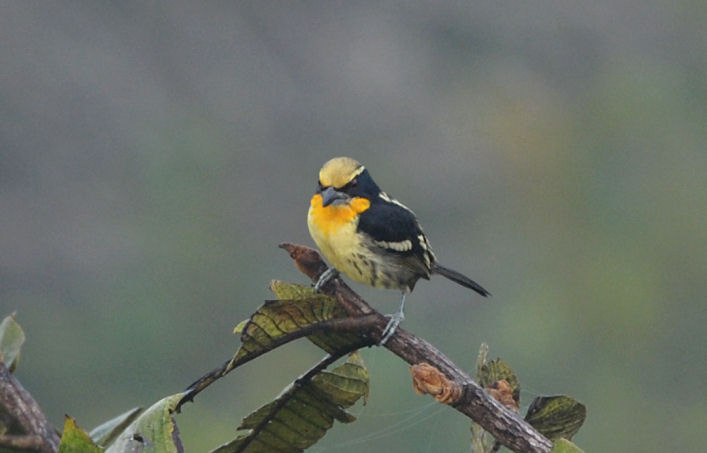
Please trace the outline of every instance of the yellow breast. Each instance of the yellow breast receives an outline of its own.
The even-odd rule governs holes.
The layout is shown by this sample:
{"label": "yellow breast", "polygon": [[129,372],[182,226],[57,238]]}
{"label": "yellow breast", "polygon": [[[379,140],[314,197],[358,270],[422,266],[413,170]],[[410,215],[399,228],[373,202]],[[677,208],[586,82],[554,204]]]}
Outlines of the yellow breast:
{"label": "yellow breast", "polygon": [[324,236],[329,237],[333,234],[335,235],[341,228],[345,228],[355,221],[357,216],[369,208],[370,204],[369,200],[364,198],[356,197],[348,204],[340,205],[333,204],[325,207],[322,204],[322,198],[320,194],[315,194],[312,198],[308,218],[310,228],[314,227],[321,232]]}
{"label": "yellow breast", "polygon": [[311,236],[322,253],[332,266],[357,280],[351,273],[356,274],[351,261],[354,254],[359,254],[363,252],[356,230],[358,225],[358,215],[369,208],[370,203],[367,199],[356,197],[350,203],[343,205],[336,205],[322,206],[322,196],[316,193],[312,198],[308,216],[308,225]]}

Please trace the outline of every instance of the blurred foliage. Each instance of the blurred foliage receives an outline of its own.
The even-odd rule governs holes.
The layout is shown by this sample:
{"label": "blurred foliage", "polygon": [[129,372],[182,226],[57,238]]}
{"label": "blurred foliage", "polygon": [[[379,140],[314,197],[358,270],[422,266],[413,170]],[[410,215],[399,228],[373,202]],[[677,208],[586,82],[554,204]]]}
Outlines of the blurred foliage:
{"label": "blurred foliage", "polygon": [[[699,426],[707,425],[705,271],[707,267],[707,130],[707,58],[704,51],[707,5],[704,1],[644,2],[629,0],[576,3],[438,2],[261,3],[184,4],[7,3],[0,20],[0,313],[16,311],[30,337],[17,374],[58,427],[69,412],[89,426],[185,384],[231,355],[235,346],[224,341],[236,321],[248,317],[266,296],[271,278],[302,279],[276,245],[283,241],[309,243],[305,215],[319,166],[333,155],[351,155],[367,165],[381,187],[416,211],[441,261],[476,278],[495,295],[489,303],[477,303],[460,289],[438,280],[420,283],[408,300],[405,327],[434,343],[461,364],[469,354],[468,345],[487,341],[523,375],[525,401],[550,390],[575,395],[593,411],[575,440],[589,451],[700,451],[705,441]],[[405,368],[372,349],[364,354],[377,364],[370,388],[376,396],[347,430],[334,429],[320,444],[345,450],[405,451],[454,450],[465,441],[466,427],[445,411],[407,419],[423,407],[399,381],[408,379]],[[233,404],[256,408],[318,356],[318,349],[299,343],[228,378],[239,393],[207,400],[192,414],[210,433],[183,432],[187,451],[203,451],[230,434]],[[398,295],[383,290],[363,293],[381,311],[392,310]],[[85,406],[85,395],[101,395],[101,404]],[[277,362],[284,374],[267,373]]]}
{"label": "blurred foliage", "polygon": [[105,453],[119,453],[131,451],[169,453],[184,452],[177,426],[173,416],[176,406],[184,396],[181,392],[163,398],[144,411],[122,431],[108,447]]}
{"label": "blurred foliage", "polygon": [[96,445],[88,434],[79,427],[73,418],[66,416],[61,441],[59,448],[59,453],[100,453],[104,451]]}
{"label": "blurred foliage", "polygon": [[14,316],[6,316],[0,323],[0,359],[7,367],[11,374],[16,368],[20,358],[22,345],[25,343],[25,335],[20,325],[15,321]]}
{"label": "blurred foliage", "polygon": [[583,453],[583,451],[570,441],[566,439],[559,439],[553,446],[551,453]]}
{"label": "blurred foliage", "polygon": [[143,412],[139,409],[134,409],[106,422],[93,430],[90,435],[78,427],[74,419],[67,415],[59,449],[59,453],[98,453],[104,451],[108,453],[139,452],[155,452],[164,453],[184,451],[176,424],[173,418],[173,413],[178,402],[185,396],[181,393],[165,397]]}
{"label": "blurred foliage", "polygon": [[117,438],[144,410],[140,407],[136,407],[112,419],[107,421],[96,427],[89,433],[89,435],[95,444],[104,448],[114,442]]}

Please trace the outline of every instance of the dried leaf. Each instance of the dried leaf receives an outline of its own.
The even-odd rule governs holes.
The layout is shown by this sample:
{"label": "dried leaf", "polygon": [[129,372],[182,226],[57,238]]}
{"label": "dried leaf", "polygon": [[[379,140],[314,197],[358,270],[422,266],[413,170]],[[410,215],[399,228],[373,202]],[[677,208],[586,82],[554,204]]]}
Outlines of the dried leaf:
{"label": "dried leaf", "polygon": [[503,379],[502,380],[496,381],[490,386],[486,388],[489,394],[508,408],[516,412],[520,409],[518,403],[514,397],[513,389],[509,383]]}
{"label": "dried leaf", "polygon": [[454,404],[461,397],[462,389],[459,385],[449,379],[435,367],[427,363],[420,363],[410,367],[410,371],[413,377],[413,388],[419,394],[430,394],[438,401],[444,404]]}

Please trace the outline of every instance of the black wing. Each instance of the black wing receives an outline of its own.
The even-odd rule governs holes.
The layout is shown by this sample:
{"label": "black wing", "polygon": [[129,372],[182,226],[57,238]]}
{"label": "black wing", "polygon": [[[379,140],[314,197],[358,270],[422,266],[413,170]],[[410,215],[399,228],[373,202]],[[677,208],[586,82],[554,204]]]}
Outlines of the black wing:
{"label": "black wing", "polygon": [[370,208],[362,213],[359,221],[358,230],[366,233],[373,239],[377,241],[394,242],[400,242],[414,238],[423,233],[413,213],[405,207],[400,205],[388,202],[377,202],[372,200]]}
{"label": "black wing", "polygon": [[371,239],[373,245],[381,251],[399,257],[401,264],[405,262],[410,267],[417,270],[419,274],[428,278],[432,264],[435,260],[420,226],[413,212],[404,206],[392,200],[388,202],[387,197],[372,201],[370,208],[362,213],[359,220],[358,231],[366,234]]}

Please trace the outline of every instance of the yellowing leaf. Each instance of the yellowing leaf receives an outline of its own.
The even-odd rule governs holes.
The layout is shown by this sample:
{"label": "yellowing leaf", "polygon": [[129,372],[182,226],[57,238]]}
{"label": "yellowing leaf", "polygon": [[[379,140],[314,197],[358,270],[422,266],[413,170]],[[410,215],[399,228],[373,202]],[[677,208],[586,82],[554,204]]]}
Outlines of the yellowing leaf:
{"label": "yellowing leaf", "polygon": [[336,401],[345,407],[351,406],[362,397],[364,398],[364,404],[367,403],[369,392],[369,374],[361,355],[357,352],[350,354],[348,360],[343,364],[330,372],[325,372],[315,377],[313,380],[314,385],[322,392],[328,395],[330,399]]}
{"label": "yellowing leaf", "polygon": [[61,438],[61,442],[59,448],[59,453],[99,453],[104,451],[94,444],[89,435],[79,428],[73,418],[66,416],[65,421],[64,430]]}
{"label": "yellowing leaf", "polygon": [[567,439],[561,438],[554,443],[550,453],[585,453],[573,443]]}
{"label": "yellowing leaf", "polygon": [[233,330],[233,334],[241,334],[243,330],[247,324],[249,320],[250,319],[248,319],[241,321]]}
{"label": "yellowing leaf", "polygon": [[270,288],[279,300],[285,300],[289,299],[294,300],[306,299],[322,294],[316,292],[312,286],[304,286],[290,283],[279,280],[272,280],[270,284]]}

